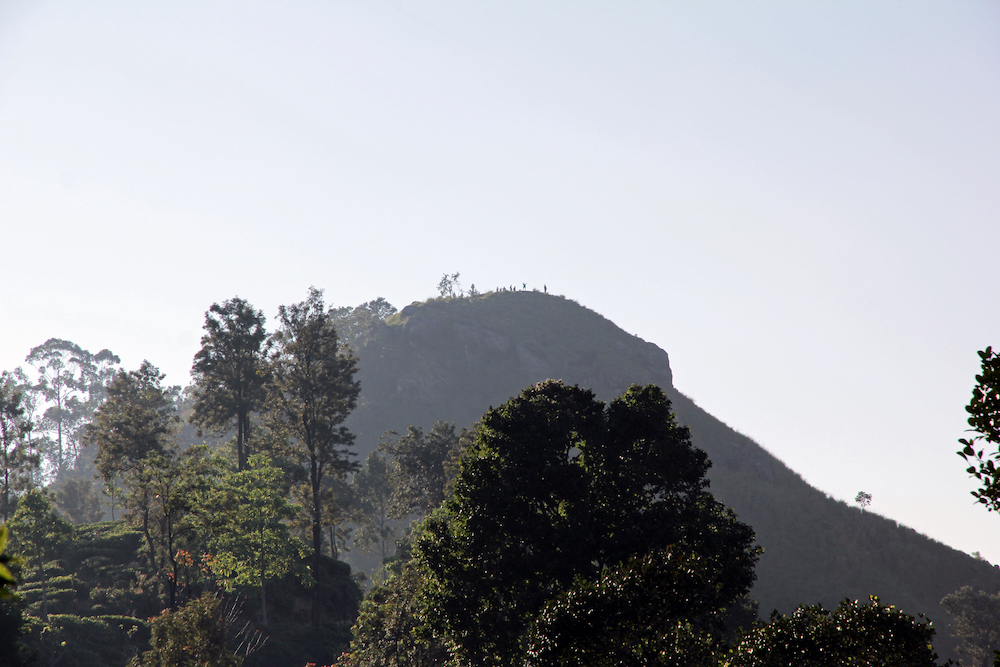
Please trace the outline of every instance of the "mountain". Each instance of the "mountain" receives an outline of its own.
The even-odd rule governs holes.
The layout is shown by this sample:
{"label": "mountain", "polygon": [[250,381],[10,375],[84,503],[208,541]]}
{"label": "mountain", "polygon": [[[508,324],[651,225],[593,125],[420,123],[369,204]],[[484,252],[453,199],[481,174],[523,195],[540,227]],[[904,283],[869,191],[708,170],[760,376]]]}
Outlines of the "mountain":
{"label": "mountain", "polygon": [[852,507],[817,490],[755,442],[709,414],[673,386],[668,354],[653,344],[630,335],[605,318],[569,299],[536,292],[502,291],[474,297],[438,299],[412,304],[383,322],[377,320],[350,342],[360,358],[361,400],[350,421],[362,457],[373,448],[385,430],[403,431],[411,424],[428,428],[439,419],[470,427],[489,407],[499,405],[528,386],[551,377],[592,389],[602,401],[618,396],[632,383],[660,385],[670,397],[680,421],[690,427],[694,444],[707,452],[713,464],[709,472],[712,493],[754,528],[763,550],[753,593],[765,618],[773,608],[787,614],[800,602],[835,607],[843,598],[864,599],[873,594],[911,614],[925,613],[938,626],[937,649],[943,656],[954,656],[950,619],[939,605],[940,598],[966,585],[992,592],[1000,590],[1000,570],[884,517]]}

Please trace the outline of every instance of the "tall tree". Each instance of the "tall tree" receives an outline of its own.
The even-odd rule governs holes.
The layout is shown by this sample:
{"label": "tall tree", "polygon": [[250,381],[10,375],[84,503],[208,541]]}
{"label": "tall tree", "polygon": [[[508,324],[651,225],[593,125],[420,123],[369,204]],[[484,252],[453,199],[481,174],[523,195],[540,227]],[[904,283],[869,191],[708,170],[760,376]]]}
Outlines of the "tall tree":
{"label": "tall tree", "polygon": [[352,520],[359,526],[354,535],[354,543],[364,554],[376,553],[383,560],[391,556],[395,548],[396,526],[392,510],[393,488],[389,464],[382,452],[372,451],[367,458],[364,467],[353,475],[351,482],[354,502],[352,514]]}
{"label": "tall tree", "polygon": [[119,371],[107,387],[108,397],[95,414],[93,421],[85,427],[84,440],[87,445],[97,447],[95,465],[110,492],[114,495],[116,486],[125,474],[137,475],[145,465],[144,460],[149,454],[163,454],[170,443],[178,421],[173,397],[179,389],[163,387],[164,374],[145,360],[137,371]]}
{"label": "tall tree", "polygon": [[269,580],[283,577],[297,568],[307,551],[302,541],[291,535],[286,522],[297,514],[300,508],[289,502],[284,488],[284,475],[280,468],[272,466],[262,454],[250,458],[249,469],[225,475],[219,486],[208,496],[208,500],[223,508],[224,522],[220,524],[212,543],[214,554],[211,564],[212,571],[221,578],[226,589],[232,591],[240,587],[260,590],[262,626],[268,625],[267,612],[266,585]]}
{"label": "tall tree", "polygon": [[[323,501],[324,481],[328,476],[342,476],[357,466],[349,458],[354,437],[343,423],[356,404],[361,385],[355,379],[357,360],[350,350],[341,344],[332,319],[325,307],[321,290],[312,287],[306,301],[279,308],[279,328],[272,337],[274,351],[271,360],[272,381],[268,412],[276,430],[284,432],[288,438],[287,455],[305,470],[306,475],[315,572],[319,573],[324,523]],[[316,601],[314,597],[313,622],[318,622]]]}
{"label": "tall tree", "polygon": [[[604,637],[615,642],[615,627],[664,646],[673,645],[676,638],[658,610],[664,599],[683,594],[691,604],[675,603],[673,622],[696,628],[695,645],[724,609],[751,589],[757,555],[753,531],[707,493],[707,455],[692,445],[688,431],[677,423],[668,399],[657,386],[633,387],[606,406],[589,391],[549,381],[528,389],[483,417],[476,440],[464,454],[451,498],[424,522],[413,551],[426,577],[424,610],[429,620],[455,648],[458,662],[483,666],[521,664],[532,641],[539,652],[552,635],[579,642],[580,654],[592,640],[588,618],[601,611],[580,601],[633,611],[629,620],[619,617]],[[572,660],[574,648],[563,645],[561,654],[569,660],[547,664],[589,664]],[[622,589],[642,592],[643,598],[622,597]],[[531,635],[533,626],[546,632]]]}
{"label": "tall tree", "polygon": [[6,522],[14,512],[17,494],[31,487],[34,475],[40,464],[40,454],[33,449],[29,435],[32,427],[31,421],[26,417],[25,400],[25,392],[18,384],[13,375],[5,371],[0,376],[0,465],[4,466],[0,474],[0,514]]}
{"label": "tall tree", "polygon": [[38,371],[38,379],[33,389],[49,404],[42,414],[40,430],[49,434],[51,445],[49,456],[54,472],[59,475],[67,464],[72,464],[80,453],[81,443],[81,427],[93,414],[105,397],[104,385],[112,378],[120,359],[106,348],[95,355],[75,343],[62,339],[52,338],[32,349],[26,359]]}
{"label": "tall tree", "polygon": [[239,471],[247,469],[248,443],[250,436],[252,414],[261,409],[265,396],[266,371],[265,346],[267,338],[264,315],[241,298],[235,297],[220,304],[213,304],[205,315],[205,335],[201,338],[202,348],[196,353],[192,369],[192,375],[196,389],[192,424],[218,431],[236,430],[237,462]]}

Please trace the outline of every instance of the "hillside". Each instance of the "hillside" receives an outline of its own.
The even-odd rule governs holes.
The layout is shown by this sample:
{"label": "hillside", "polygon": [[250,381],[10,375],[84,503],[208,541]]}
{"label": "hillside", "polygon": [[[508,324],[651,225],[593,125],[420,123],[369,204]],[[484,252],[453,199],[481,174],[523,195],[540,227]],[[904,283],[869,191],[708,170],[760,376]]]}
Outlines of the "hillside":
{"label": "hillside", "polygon": [[654,383],[666,389],[680,420],[691,428],[694,443],[706,451],[714,464],[709,473],[713,493],[755,529],[763,550],[754,591],[764,617],[774,608],[787,613],[799,603],[822,603],[830,609],[845,597],[863,599],[872,594],[913,614],[924,613],[938,625],[937,651],[950,657],[954,645],[947,616],[938,603],[943,596],[967,584],[991,592],[1000,590],[1000,570],[885,518],[835,501],[811,486],[755,442],[708,414],[674,387],[667,352],[624,331],[610,321],[568,299],[536,292],[498,292],[472,298],[438,299],[410,305],[353,342],[360,359],[361,401],[351,420],[362,456],[374,447],[385,429],[403,430],[410,424],[428,427],[439,418],[468,427],[489,408],[500,404],[529,385],[551,377],[590,388],[604,401],[620,394],[632,383]]}

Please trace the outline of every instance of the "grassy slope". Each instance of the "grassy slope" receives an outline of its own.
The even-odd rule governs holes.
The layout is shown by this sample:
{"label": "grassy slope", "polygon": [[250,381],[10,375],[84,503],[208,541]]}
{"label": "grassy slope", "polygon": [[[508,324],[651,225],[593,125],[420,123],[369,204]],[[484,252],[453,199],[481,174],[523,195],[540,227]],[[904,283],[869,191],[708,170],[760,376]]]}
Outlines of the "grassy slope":
{"label": "grassy slope", "polygon": [[991,591],[1000,590],[1000,571],[885,518],[847,506],[813,488],[757,444],[714,418],[673,388],[667,353],[625,332],[606,319],[568,299],[534,292],[499,292],[471,299],[438,299],[409,306],[359,344],[362,401],[351,421],[362,457],[387,429],[403,430],[409,423],[428,427],[439,418],[468,427],[491,406],[498,405],[532,383],[551,377],[592,388],[603,401],[618,395],[632,383],[655,383],[668,390],[680,420],[690,426],[695,444],[707,451],[715,465],[710,472],[713,493],[755,528],[765,552],[759,564],[756,591],[764,615],[773,607],[788,613],[796,604],[821,602],[830,608],[846,597],[865,598],[872,593],[912,614],[924,612],[939,625],[938,651],[951,654],[953,643],[939,599],[965,584]]}

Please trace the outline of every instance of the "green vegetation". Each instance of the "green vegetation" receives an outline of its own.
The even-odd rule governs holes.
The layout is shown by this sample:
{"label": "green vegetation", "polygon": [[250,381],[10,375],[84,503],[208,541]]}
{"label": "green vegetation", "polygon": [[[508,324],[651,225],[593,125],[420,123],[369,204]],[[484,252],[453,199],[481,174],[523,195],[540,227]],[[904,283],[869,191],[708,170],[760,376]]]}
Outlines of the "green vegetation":
{"label": "green vegetation", "polygon": [[[0,382],[0,443],[5,466],[0,504],[13,532],[1,563],[17,583],[15,600],[0,601],[0,664],[288,666],[334,663],[345,665],[783,665],[820,652],[875,664],[933,664],[930,625],[899,611],[942,613],[938,651],[951,653],[956,628],[965,657],[978,660],[992,651],[983,590],[1000,590],[1000,572],[864,509],[825,497],[744,436],[718,422],[673,388],[668,355],[568,299],[530,291],[464,292],[454,273],[439,285],[443,297],[397,310],[381,298],[354,308],[328,308],[317,289],[300,303],[282,307],[271,335],[260,312],[238,297],[210,306],[190,388],[170,387],[149,361],[129,372],[107,349],[97,355],[55,338],[30,353],[32,372],[6,371]],[[982,442],[998,443],[982,429],[972,452],[988,490],[995,480]],[[818,605],[873,595],[889,602],[849,603],[829,612]],[[754,627],[758,604],[780,612]]]}
{"label": "green vegetation", "polygon": [[937,657],[930,644],[935,632],[928,622],[913,617],[872,597],[867,604],[845,599],[832,613],[819,605],[798,607],[789,617],[773,612],[769,623],[755,628],[744,636],[723,661],[724,667],[827,667],[833,665],[878,665],[906,667],[932,667],[937,664]]}

